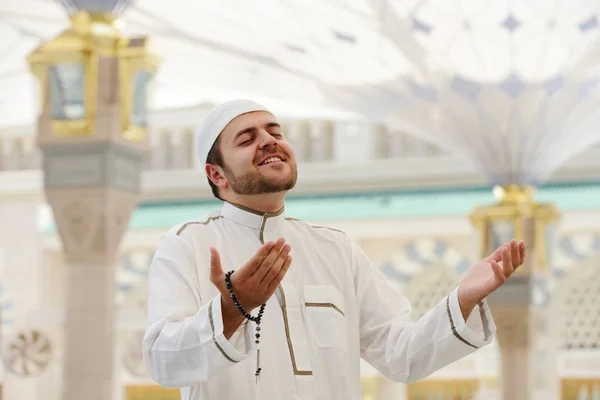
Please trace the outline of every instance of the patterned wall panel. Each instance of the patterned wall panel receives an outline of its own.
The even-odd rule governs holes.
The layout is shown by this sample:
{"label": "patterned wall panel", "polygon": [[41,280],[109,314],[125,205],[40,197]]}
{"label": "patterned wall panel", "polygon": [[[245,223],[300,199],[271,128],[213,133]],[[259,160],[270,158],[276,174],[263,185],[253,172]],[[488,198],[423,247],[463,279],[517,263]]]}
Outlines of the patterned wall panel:
{"label": "patterned wall panel", "polygon": [[422,272],[414,277],[410,284],[402,291],[410,301],[412,308],[412,316],[415,321],[420,318],[433,308],[460,284],[460,276],[453,270],[444,265],[435,265],[422,270]]}
{"label": "patterned wall panel", "polygon": [[117,287],[115,295],[115,301],[117,306],[121,306],[129,293],[141,283],[145,281],[150,264],[154,255],[154,249],[145,248],[127,250],[122,256],[117,274]]}
{"label": "patterned wall panel", "polygon": [[600,264],[600,233],[592,232],[574,232],[562,234],[559,238],[554,255],[555,259],[552,274],[553,278],[549,287],[552,304],[552,311],[556,316],[556,328],[560,333],[561,347],[568,349],[600,349],[600,298],[597,294],[600,290],[600,275],[596,272]]}
{"label": "patterned wall panel", "polygon": [[600,295],[600,275],[598,271],[600,259],[590,258],[576,264],[576,268],[572,268],[566,275],[560,278],[560,284],[552,297],[551,310],[554,317],[553,328],[559,335],[561,347],[568,349],[600,349]]}
{"label": "patterned wall panel", "polygon": [[380,268],[384,275],[390,279],[402,285],[407,283],[425,267],[433,265],[444,265],[450,267],[458,276],[462,276],[468,269],[472,262],[463,254],[443,239],[419,239],[407,243],[395,251],[392,251],[388,259],[381,264]]}
{"label": "patterned wall panel", "polygon": [[588,232],[577,232],[562,235],[559,239],[557,248],[554,255],[555,257],[553,272],[554,277],[559,279],[565,275],[572,266],[586,259],[600,254],[600,233]]}

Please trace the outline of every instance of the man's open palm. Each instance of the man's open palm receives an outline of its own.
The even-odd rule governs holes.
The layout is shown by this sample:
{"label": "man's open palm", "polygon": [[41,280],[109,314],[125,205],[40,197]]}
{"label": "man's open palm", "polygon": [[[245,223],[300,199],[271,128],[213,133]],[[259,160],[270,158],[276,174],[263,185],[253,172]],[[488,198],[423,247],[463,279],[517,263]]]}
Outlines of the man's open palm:
{"label": "man's open palm", "polygon": [[475,264],[467,271],[461,283],[459,290],[459,302],[465,305],[472,306],[477,304],[505,283],[518,267],[522,265],[525,257],[525,246],[523,241],[518,242],[513,239],[510,242],[499,247],[494,253]]}

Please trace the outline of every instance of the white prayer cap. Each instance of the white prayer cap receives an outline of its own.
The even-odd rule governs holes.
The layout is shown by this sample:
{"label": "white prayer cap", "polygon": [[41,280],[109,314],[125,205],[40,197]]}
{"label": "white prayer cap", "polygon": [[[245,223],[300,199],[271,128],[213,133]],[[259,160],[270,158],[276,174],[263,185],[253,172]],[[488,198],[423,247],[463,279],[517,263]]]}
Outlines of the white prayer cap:
{"label": "white prayer cap", "polygon": [[212,147],[223,130],[234,118],[243,114],[256,111],[262,111],[271,112],[260,104],[251,100],[243,99],[238,99],[226,102],[218,106],[210,112],[197,132],[197,148],[198,156],[202,166],[205,165],[208,155]]}

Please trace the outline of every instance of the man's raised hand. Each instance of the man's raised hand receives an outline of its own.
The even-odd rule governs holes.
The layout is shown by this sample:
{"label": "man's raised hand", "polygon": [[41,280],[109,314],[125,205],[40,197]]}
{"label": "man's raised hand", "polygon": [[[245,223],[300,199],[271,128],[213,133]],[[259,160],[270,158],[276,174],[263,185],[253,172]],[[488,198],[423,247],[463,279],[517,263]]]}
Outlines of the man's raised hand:
{"label": "man's raised hand", "polygon": [[[260,247],[253,257],[245,264],[231,275],[231,281],[232,289],[239,302],[246,312],[250,312],[264,303],[270,298],[285,275],[291,263],[290,248],[283,238],[275,242],[269,242]],[[225,301],[231,302],[224,280],[225,276],[218,251],[211,247],[211,259],[210,280],[220,291]]]}

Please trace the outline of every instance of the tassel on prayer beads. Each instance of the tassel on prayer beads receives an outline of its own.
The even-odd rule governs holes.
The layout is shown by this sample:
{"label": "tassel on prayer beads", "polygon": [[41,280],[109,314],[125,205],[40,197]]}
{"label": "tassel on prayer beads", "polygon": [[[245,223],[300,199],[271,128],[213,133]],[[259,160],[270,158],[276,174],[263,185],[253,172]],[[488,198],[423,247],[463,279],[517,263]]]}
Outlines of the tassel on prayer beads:
{"label": "tassel on prayer beads", "polygon": [[257,353],[257,368],[255,374],[256,378],[256,382],[257,384],[260,376],[261,369],[260,366],[260,351],[258,348]]}

